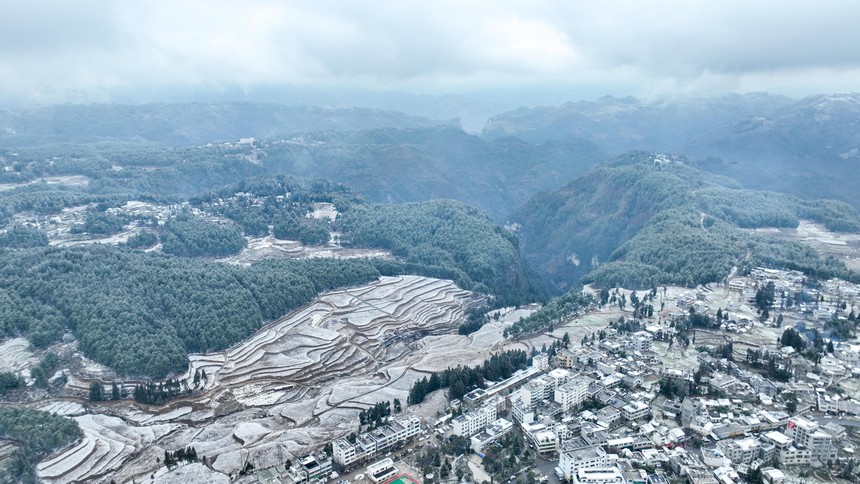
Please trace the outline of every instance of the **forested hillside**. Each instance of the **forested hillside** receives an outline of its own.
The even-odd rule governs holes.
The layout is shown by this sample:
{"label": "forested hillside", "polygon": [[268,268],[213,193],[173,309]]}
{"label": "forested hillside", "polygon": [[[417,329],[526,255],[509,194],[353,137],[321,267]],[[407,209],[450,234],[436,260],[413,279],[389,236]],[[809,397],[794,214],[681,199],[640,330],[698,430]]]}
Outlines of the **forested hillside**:
{"label": "forested hillside", "polygon": [[8,439],[16,448],[7,459],[4,468],[0,468],[0,482],[37,482],[33,466],[41,459],[53,451],[80,440],[84,434],[75,420],[47,412],[22,408],[2,407],[0,411],[0,440]]}
{"label": "forested hillside", "polygon": [[556,191],[540,194],[518,210],[513,219],[522,226],[518,233],[526,260],[550,281],[554,290],[564,290],[580,278],[606,285],[622,284],[628,287],[649,287],[653,284],[668,283],[691,285],[722,279],[736,265],[764,265],[797,269],[822,277],[835,276],[852,277],[841,262],[823,259],[808,247],[744,232],[740,228],[775,227],[796,227],[801,218],[820,222],[831,230],[860,232],[860,217],[855,209],[841,202],[801,200],[785,194],[745,190],[732,180],[712,175],[689,166],[684,159],[635,151],[611,161]]}
{"label": "forested hillside", "polygon": [[[339,241],[344,245],[387,249],[407,263],[411,270],[426,274],[452,278],[460,287],[495,295],[497,304],[519,304],[539,298],[534,282],[527,279],[526,270],[518,253],[517,240],[478,209],[450,200],[436,200],[419,203],[391,204],[367,204],[359,194],[342,185],[324,180],[310,180],[292,177],[278,176],[250,179],[193,197],[191,203],[204,210],[230,218],[242,225],[247,233],[260,236],[271,224],[276,237],[292,239],[309,238],[303,242],[317,244],[328,242],[328,229],[337,229],[341,234]],[[332,228],[327,220],[309,218],[315,203],[333,203],[340,212]],[[319,227],[322,237],[313,238],[314,227]]]}
{"label": "forested hillside", "polygon": [[458,271],[456,281],[459,286],[479,292],[495,294],[499,305],[524,303],[536,299],[539,295],[526,275],[526,271],[518,253],[516,239],[478,210],[454,201],[437,200],[428,202],[393,205],[374,205],[352,204],[338,223],[350,244],[366,247],[383,247],[410,263]]}
{"label": "forested hillside", "polygon": [[67,331],[74,333],[84,354],[117,370],[121,375],[162,377],[171,372],[185,370],[188,352],[204,352],[226,348],[252,333],[266,320],[272,320],[309,301],[318,293],[333,288],[369,282],[380,275],[372,262],[361,260],[335,260],[323,259],[264,261],[247,268],[199,260],[143,253],[114,247],[96,245],[69,249],[46,248],[6,252],[0,256],[0,299],[3,303],[2,336],[27,335],[34,346],[41,347],[56,341]]}
{"label": "forested hillside", "polygon": [[[32,201],[39,200],[37,189],[57,195],[56,204],[37,211],[50,214],[62,207],[94,203],[71,230],[91,235],[109,235],[125,229],[124,224],[144,225],[144,230],[124,246],[96,245],[73,248],[46,247],[45,234],[30,226],[12,224],[0,239],[9,249],[0,253],[0,336],[25,335],[35,347],[45,347],[70,332],[75,335],[84,354],[127,376],[160,377],[186,369],[187,353],[221,350],[247,337],[263,323],[283,315],[329,289],[369,282],[381,275],[414,274],[453,279],[460,287],[494,295],[494,304],[518,304],[539,298],[527,276],[514,238],[477,209],[450,200],[397,205],[369,205],[352,189],[329,181],[279,176],[248,179],[192,197],[190,207],[172,207],[162,225],[152,216],[136,217],[108,209],[134,194],[100,196],[84,188],[64,188],[39,184],[6,192],[10,214],[33,206],[11,203],[19,196],[33,193]],[[310,244],[328,244],[330,230],[340,230],[342,244],[389,249],[399,260],[287,260],[258,262],[249,267],[237,267],[201,258],[233,255],[245,247],[245,236],[268,236],[270,225],[276,237],[302,240]],[[332,204],[341,213],[333,225],[327,218],[309,218],[318,203]],[[133,249],[152,247],[160,239],[161,253],[146,253]]]}
{"label": "forested hillside", "polygon": [[437,198],[455,199],[484,210],[496,221],[503,223],[512,210],[538,191],[557,188],[561,181],[575,177],[604,160],[607,156],[592,143],[579,138],[569,137],[541,143],[527,143],[515,138],[505,138],[491,141],[467,134],[455,127],[408,129],[388,129],[343,133],[318,133],[281,143],[271,143],[266,146],[266,165],[275,172],[340,181],[348,184],[373,201],[391,203],[422,201]]}
{"label": "forested hillside", "polygon": [[760,93],[742,95],[646,101],[630,98],[605,97],[595,101],[584,101],[549,107],[524,108],[497,115],[488,121],[483,135],[490,139],[512,136],[536,143],[573,136],[588,140],[614,156],[632,150],[665,151],[683,153],[701,169],[735,178],[748,188],[785,192],[803,198],[833,198],[847,202],[860,210],[860,193],[854,188],[859,184],[860,140],[856,124],[860,114],[860,94],[816,95],[797,100],[785,97]]}
{"label": "forested hillside", "polygon": [[72,104],[0,109],[0,147],[33,146],[56,142],[91,143],[110,140],[115,141],[144,140],[174,145],[236,140],[243,137],[269,138],[290,136],[296,133],[313,131],[367,129],[386,126],[401,127],[434,126],[443,122],[408,115],[398,112],[364,108],[341,108],[245,102],[228,103],[170,103],[137,105],[103,104],[77,105]]}
{"label": "forested hillside", "polygon": [[[390,203],[421,201],[437,198],[455,199],[483,209],[497,222],[504,222],[511,211],[538,191],[558,188],[562,181],[575,177],[604,160],[607,156],[592,143],[574,137],[535,144],[512,138],[489,141],[454,127],[437,126],[408,129],[385,128],[342,132],[325,131],[291,137],[250,142],[209,143],[202,145],[165,146],[147,141],[103,141],[92,143],[60,143],[0,149],[0,183],[37,183],[28,187],[15,189],[14,206],[38,204],[39,208],[65,206],[62,197],[72,197],[67,187],[64,195],[56,192],[61,188],[38,183],[44,177],[78,175],[87,177],[88,183],[72,190],[95,196],[121,198],[185,198],[251,177],[283,174],[345,182],[372,201]],[[0,208],[4,206],[2,198],[13,198],[12,194],[0,194]],[[40,199],[31,202],[37,191]]]}

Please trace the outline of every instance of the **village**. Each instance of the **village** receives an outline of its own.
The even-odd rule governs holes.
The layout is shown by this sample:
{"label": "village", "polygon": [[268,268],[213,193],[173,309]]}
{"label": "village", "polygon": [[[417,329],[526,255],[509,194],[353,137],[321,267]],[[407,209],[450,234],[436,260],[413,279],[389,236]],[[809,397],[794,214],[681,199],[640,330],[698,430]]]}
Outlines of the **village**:
{"label": "village", "polygon": [[[549,329],[518,338],[505,337],[507,328],[538,310],[539,306],[492,309],[484,326],[470,335],[451,334],[467,312],[486,301],[445,281],[419,277],[385,278],[366,287],[335,291],[269,325],[237,346],[221,353],[192,355],[189,370],[178,378],[194,392],[163,407],[133,407],[122,402],[82,402],[93,381],[109,381],[109,370],[82,357],[71,342],[58,351],[81,361],[79,370],[59,370],[67,381],[61,397],[43,401],[41,408],[75,419],[84,430],[85,440],[38,465],[39,478],[52,483],[97,478],[113,467],[122,481],[172,482],[185,478],[212,482],[372,484],[487,482],[606,484],[852,482],[855,477],[855,452],[860,436],[860,349],[855,328],[860,306],[860,285],[838,280],[814,281],[797,272],[757,268],[733,271],[725,281],[695,288],[655,287],[645,291],[584,286],[595,302],[587,309],[553,323]],[[457,366],[475,366],[491,356],[509,350],[527,351],[531,363],[502,380],[488,382],[452,400],[445,388],[434,392],[421,404],[405,404],[411,387],[423,376]],[[23,369],[36,357],[16,338],[0,348],[9,370]],[[395,409],[371,425],[357,415],[390,400]],[[194,462],[160,460],[175,449],[194,449]]]}
{"label": "village", "polygon": [[[574,484],[661,484],[671,482],[698,484],[767,483],[829,481],[855,482],[855,450],[860,437],[860,403],[856,378],[860,373],[860,345],[840,328],[856,320],[860,285],[834,280],[811,284],[798,272],[757,268],[719,283],[693,289],[655,288],[649,301],[662,307],[653,317],[631,319],[622,301],[639,299],[634,291],[612,290],[612,301],[592,313],[611,312],[622,318],[607,327],[569,336],[575,321],[547,334],[542,349],[533,341],[532,365],[507,379],[467,393],[461,400],[451,400],[437,418],[419,420],[413,416],[393,416],[379,428],[331,442],[330,453],[315,453],[293,463],[249,476],[241,482],[369,481],[378,484],[400,479],[404,482],[562,482]],[[485,469],[482,462],[513,441],[512,433],[526,443],[527,465],[500,479]],[[421,449],[438,449],[456,439],[469,445],[466,453],[443,457],[443,475],[428,472],[419,464]],[[707,327],[687,327],[691,315],[707,316]],[[757,309],[764,297],[770,297],[764,311]],[[599,300],[601,291],[586,287]]]}

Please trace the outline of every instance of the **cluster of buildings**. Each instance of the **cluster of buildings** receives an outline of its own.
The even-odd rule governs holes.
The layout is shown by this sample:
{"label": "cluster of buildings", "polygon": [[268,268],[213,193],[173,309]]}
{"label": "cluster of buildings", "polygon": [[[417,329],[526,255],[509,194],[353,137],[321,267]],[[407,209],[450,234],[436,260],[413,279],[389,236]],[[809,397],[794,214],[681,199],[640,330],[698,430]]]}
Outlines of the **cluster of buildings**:
{"label": "cluster of buildings", "polygon": [[[741,357],[723,358],[717,353],[699,352],[697,368],[687,364],[669,365],[655,352],[654,341],[667,339],[674,330],[666,325],[640,322],[631,333],[607,328],[598,341],[591,337],[552,354],[541,353],[533,357],[532,366],[490,386],[469,392],[455,407],[460,415],[443,417],[436,425],[449,424],[454,434],[469,438],[473,451],[481,457],[510,431],[520,431],[531,449],[545,458],[557,458],[556,476],[572,484],[667,484],[672,474],[691,484],[736,484],[757,470],[766,484],[779,484],[786,481],[784,470],[797,466],[833,468],[853,458],[853,445],[844,428],[822,414],[860,415],[860,401],[849,394],[832,390],[840,379],[860,374],[860,345],[840,342],[818,362],[811,362],[774,344],[746,344],[763,357],[792,369],[788,383],[770,379],[767,372],[753,368]],[[353,438],[333,441],[333,461],[347,468],[377,459],[422,432],[420,422],[414,418],[391,419],[382,427]],[[780,299],[808,290],[800,273],[757,269],[748,276],[729,280],[726,294],[736,291],[742,296],[772,281]],[[860,287],[839,281],[827,281],[812,296],[819,306],[842,313],[853,308]],[[712,314],[707,293],[715,288],[699,288],[683,305],[705,314]],[[738,341],[732,329],[724,326],[723,341]],[[314,464],[301,462],[302,475],[313,476]],[[698,345],[717,346],[700,335]],[[736,328],[752,328],[739,317]],[[379,473],[391,473],[391,467],[380,464]],[[743,308],[732,307],[733,314],[744,314]],[[795,406],[788,411],[789,397]]]}
{"label": "cluster of buildings", "polygon": [[729,290],[738,293],[743,301],[750,305],[754,304],[758,290],[772,283],[774,288],[774,307],[789,311],[809,322],[825,322],[833,319],[846,318],[853,308],[856,311],[860,302],[860,285],[839,279],[826,280],[815,287],[808,287],[806,277],[802,272],[779,270],[759,267],[752,270],[748,276],[731,278],[727,283]]}
{"label": "cluster of buildings", "polygon": [[[657,330],[653,329],[621,334],[610,329],[601,341],[559,350],[551,362],[544,353],[535,357],[530,377],[507,389],[505,398],[496,392],[491,398],[485,390],[470,393],[465,412],[453,420],[454,433],[470,438],[473,450],[480,455],[514,427],[518,427],[531,448],[545,457],[558,456],[557,477],[575,484],[658,483],[662,477],[656,469],[666,469],[693,484],[731,484],[740,482],[753,470],[759,470],[767,483],[782,483],[786,475],[774,466],[828,466],[852,456],[844,452],[846,431],[841,425],[816,421],[811,415],[814,410],[860,414],[860,401],[828,392],[822,385],[833,381],[823,366],[802,367],[789,383],[777,382],[732,361],[700,353],[699,361],[709,371],[696,375],[696,368],[674,368],[664,365],[650,348]],[[859,347],[843,345],[834,357],[843,362],[860,357]],[[660,392],[661,382],[669,381],[684,389],[682,395]],[[796,396],[799,405],[792,413],[786,411],[785,393]],[[762,352],[779,354],[779,347],[762,347]],[[510,419],[500,418],[506,408]]]}
{"label": "cluster of buildings", "polygon": [[342,438],[332,442],[332,452],[334,461],[344,467],[350,467],[355,463],[369,460],[388,452],[392,449],[403,444],[409,439],[417,435],[421,432],[420,420],[416,417],[390,418],[387,423],[382,426],[359,435],[352,441],[346,438]]}

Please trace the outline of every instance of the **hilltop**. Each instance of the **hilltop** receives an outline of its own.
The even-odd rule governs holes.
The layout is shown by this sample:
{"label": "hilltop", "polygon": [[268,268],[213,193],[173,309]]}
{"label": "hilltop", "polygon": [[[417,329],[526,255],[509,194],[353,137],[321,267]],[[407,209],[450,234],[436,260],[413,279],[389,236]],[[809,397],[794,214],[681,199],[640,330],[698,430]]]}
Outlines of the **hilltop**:
{"label": "hilltop", "polygon": [[732,179],[714,175],[690,166],[684,157],[642,152],[632,152],[609,161],[557,190],[536,195],[512,216],[526,261],[549,282],[551,290],[562,291],[581,278],[606,285],[623,284],[626,288],[671,283],[690,286],[722,279],[736,266],[758,264],[802,270],[813,275],[851,277],[843,263],[823,258],[807,246],[741,230],[765,227],[797,227],[801,219],[816,221],[833,231],[860,232],[860,217],[855,209],[845,203],[829,200],[804,200],[786,194],[748,190]]}
{"label": "hilltop", "polygon": [[860,115],[860,94],[839,94],[810,96],[799,100],[761,93],[707,98],[688,98],[669,100],[645,101],[630,97],[625,98],[605,97],[593,102],[579,102],[510,111],[491,118],[483,130],[483,136],[489,139],[514,136],[530,142],[544,142],[561,137],[574,136],[590,141],[606,152],[616,155],[632,150],[663,151],[685,154],[693,164],[704,170],[732,177],[748,188],[780,191],[804,198],[837,198],[860,208],[860,196],[854,188],[860,181],[857,164],[860,154],[860,136],[856,128]]}

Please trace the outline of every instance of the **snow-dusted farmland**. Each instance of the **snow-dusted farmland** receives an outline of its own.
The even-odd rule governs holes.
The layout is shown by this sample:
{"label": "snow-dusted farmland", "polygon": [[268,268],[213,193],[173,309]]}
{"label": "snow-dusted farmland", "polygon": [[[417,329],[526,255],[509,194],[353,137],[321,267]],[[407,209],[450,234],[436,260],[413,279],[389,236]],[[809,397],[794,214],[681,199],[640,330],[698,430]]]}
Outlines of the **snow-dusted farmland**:
{"label": "snow-dusted farmland", "polygon": [[[190,355],[191,364],[184,378],[190,381],[197,370],[205,370],[207,377],[191,397],[175,400],[162,407],[137,406],[127,400],[91,406],[86,414],[74,417],[85,431],[83,442],[43,461],[36,470],[43,480],[57,482],[113,479],[119,482],[147,479],[153,474],[166,482],[183,472],[208,483],[236,473],[248,460],[260,468],[303,454],[355,429],[358,411],[377,402],[397,398],[405,402],[409,387],[432,366],[478,363],[488,356],[496,339],[485,335],[477,345],[468,337],[455,334],[468,309],[479,303],[481,298],[447,281],[414,276],[384,277],[372,284],[325,293],[307,305],[264,327],[244,341],[220,353]],[[168,474],[155,460],[165,452],[191,445],[207,460],[208,466],[195,466],[193,474],[179,468]],[[51,402],[49,407],[67,413],[78,414],[80,406]],[[421,408],[408,407],[406,412],[421,412]]]}

